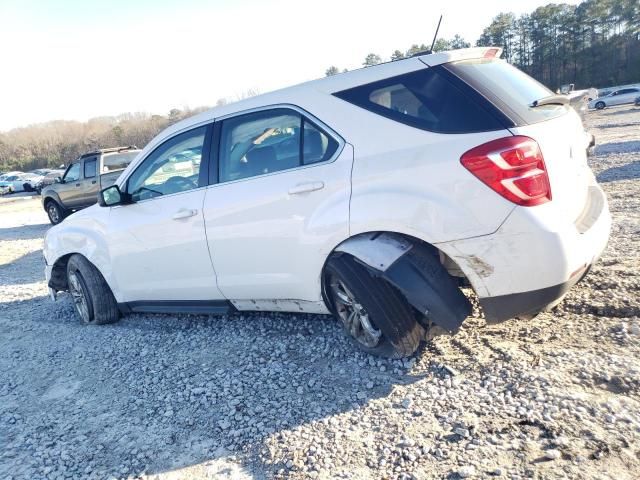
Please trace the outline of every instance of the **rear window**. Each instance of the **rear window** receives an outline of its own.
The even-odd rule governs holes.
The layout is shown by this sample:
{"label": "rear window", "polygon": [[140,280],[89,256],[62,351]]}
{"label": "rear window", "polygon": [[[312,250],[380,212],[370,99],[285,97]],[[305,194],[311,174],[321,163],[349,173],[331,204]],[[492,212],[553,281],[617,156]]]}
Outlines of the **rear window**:
{"label": "rear window", "polygon": [[554,94],[549,89],[525,73],[502,60],[488,59],[475,59],[455,62],[446,65],[445,68],[476,90],[495,105],[518,126],[535,123],[560,116],[567,112],[567,107],[562,105],[546,105],[533,108],[529,106],[535,101]]}
{"label": "rear window", "polygon": [[495,114],[491,105],[461,82],[455,82],[450,73],[437,66],[389,78],[333,94],[342,99],[373,112],[391,119],[421,129],[441,133],[470,133],[504,129],[504,125]]}
{"label": "rear window", "polygon": [[139,151],[132,152],[128,152],[120,153],[108,154],[103,157],[103,173],[107,173],[112,171],[125,169],[137,155],[138,155]]}

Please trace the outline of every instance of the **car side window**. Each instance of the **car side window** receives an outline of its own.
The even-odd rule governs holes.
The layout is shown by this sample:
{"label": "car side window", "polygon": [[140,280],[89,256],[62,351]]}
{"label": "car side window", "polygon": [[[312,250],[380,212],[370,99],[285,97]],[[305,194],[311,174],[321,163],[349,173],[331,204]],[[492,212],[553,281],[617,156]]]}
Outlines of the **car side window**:
{"label": "car side window", "polygon": [[220,182],[224,182],[236,180],[293,168],[300,165],[300,155],[302,118],[298,113],[287,109],[273,109],[234,117],[223,121],[221,129],[219,153]]}
{"label": "car side window", "polygon": [[[433,67],[419,70],[334,93],[337,97],[377,114],[398,122],[428,131],[443,133],[468,133],[498,130],[504,128],[498,119],[487,111],[462,85],[454,83],[445,69]],[[523,86],[523,80],[516,74],[509,72],[513,78],[512,82],[505,83],[505,87],[514,98],[520,99],[523,90],[530,94],[532,89],[528,81]],[[541,92],[546,93],[545,87],[540,87]]]}
{"label": "car side window", "polygon": [[328,135],[308,120],[304,118],[303,151],[303,164],[306,165],[325,161],[331,158],[339,146],[337,141]]}
{"label": "car side window", "polygon": [[63,180],[66,182],[71,182],[79,180],[80,176],[80,164],[78,161],[78,163],[71,164],[64,175]]}
{"label": "car side window", "polygon": [[285,107],[237,116],[222,121],[218,156],[219,164],[219,182],[225,182],[247,178],[290,169],[327,160],[331,158],[339,146],[338,142],[309,120],[297,112]]}
{"label": "car side window", "polygon": [[84,164],[84,178],[88,179],[89,178],[94,178],[96,175],[96,171],[97,159],[95,158],[91,158],[89,159],[85,159]]}
{"label": "car side window", "polygon": [[164,142],[145,158],[129,178],[127,182],[127,190],[133,202],[170,194],[188,191],[199,187],[199,176],[201,159],[207,127],[203,126],[180,134]]}

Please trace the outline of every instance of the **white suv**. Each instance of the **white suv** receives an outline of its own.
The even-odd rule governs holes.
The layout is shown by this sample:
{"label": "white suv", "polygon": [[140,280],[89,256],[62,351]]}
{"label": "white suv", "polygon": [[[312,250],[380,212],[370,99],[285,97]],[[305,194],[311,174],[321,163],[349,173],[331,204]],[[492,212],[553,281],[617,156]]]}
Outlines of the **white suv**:
{"label": "white suv", "polygon": [[582,278],[606,246],[611,225],[606,198],[586,163],[587,136],[579,118],[566,101],[498,57],[499,48],[474,48],[414,57],[317,80],[214,109],[170,127],[149,143],[113,186],[102,190],[99,204],[78,212],[49,230],[45,240],[46,277],[54,298],[57,291],[70,291],[83,323],[98,324],[113,322],[126,312],[169,312],[222,313],[238,310],[334,313],[356,344],[367,352],[388,356],[412,355],[422,339],[443,331],[456,331],[472,309],[460,287],[472,287],[489,322],[532,315],[558,302],[572,285]]}

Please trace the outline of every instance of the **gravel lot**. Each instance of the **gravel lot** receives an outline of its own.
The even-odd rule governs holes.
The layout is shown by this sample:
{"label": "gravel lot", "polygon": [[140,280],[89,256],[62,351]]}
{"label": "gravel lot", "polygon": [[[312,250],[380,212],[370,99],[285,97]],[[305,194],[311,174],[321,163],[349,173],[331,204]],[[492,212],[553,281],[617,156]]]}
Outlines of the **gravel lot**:
{"label": "gravel lot", "polygon": [[440,338],[408,361],[379,360],[356,352],[330,317],[271,314],[239,314],[226,317],[177,315],[132,315],[109,327],[81,327],[76,319],[68,295],[52,304],[43,281],[42,238],[49,225],[37,199],[0,203],[0,478],[358,478],[595,478],[636,479],[640,468],[640,108],[627,107],[589,113],[588,122],[600,145],[591,162],[609,197],[614,220],[612,239],[603,259],[556,310],[528,321],[514,320],[488,327],[481,318],[470,318],[457,336]]}

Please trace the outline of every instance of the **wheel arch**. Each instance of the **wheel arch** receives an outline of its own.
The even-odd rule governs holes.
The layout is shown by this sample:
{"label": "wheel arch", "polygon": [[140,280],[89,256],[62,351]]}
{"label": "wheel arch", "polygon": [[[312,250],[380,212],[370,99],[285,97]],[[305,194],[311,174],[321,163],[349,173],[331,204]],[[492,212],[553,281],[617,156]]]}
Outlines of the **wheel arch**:
{"label": "wheel arch", "polygon": [[[327,257],[322,268],[320,280],[322,299],[330,312],[334,313],[328,285],[327,265],[335,255],[350,255],[369,268],[373,275],[381,276],[398,288],[413,307],[420,313],[425,313],[425,302],[430,303],[433,308],[429,308],[435,318],[430,318],[433,322],[450,331],[455,331],[472,310],[470,304],[458,287],[471,283],[464,270],[445,252],[436,246],[418,238],[404,233],[384,231],[374,231],[354,235],[337,244]],[[442,272],[450,279],[440,285],[434,284],[429,278],[439,267],[442,271],[438,273],[443,281]],[[444,309],[444,305],[436,305],[433,295],[445,298],[451,308]]]}
{"label": "wheel arch", "polygon": [[64,208],[61,202],[59,197],[55,191],[46,191],[43,196],[42,204],[46,211],[47,202],[53,201],[57,203],[61,208]]}
{"label": "wheel arch", "polygon": [[[68,286],[66,282],[66,267],[70,257],[75,254],[82,256],[93,266],[97,269],[104,279],[118,301],[120,301],[120,294],[113,272],[109,246],[101,235],[89,227],[68,226],[65,222],[54,227],[45,237],[44,249],[46,258],[51,266],[51,274],[49,286],[57,291],[67,290]],[[52,235],[54,228],[57,233]]]}

